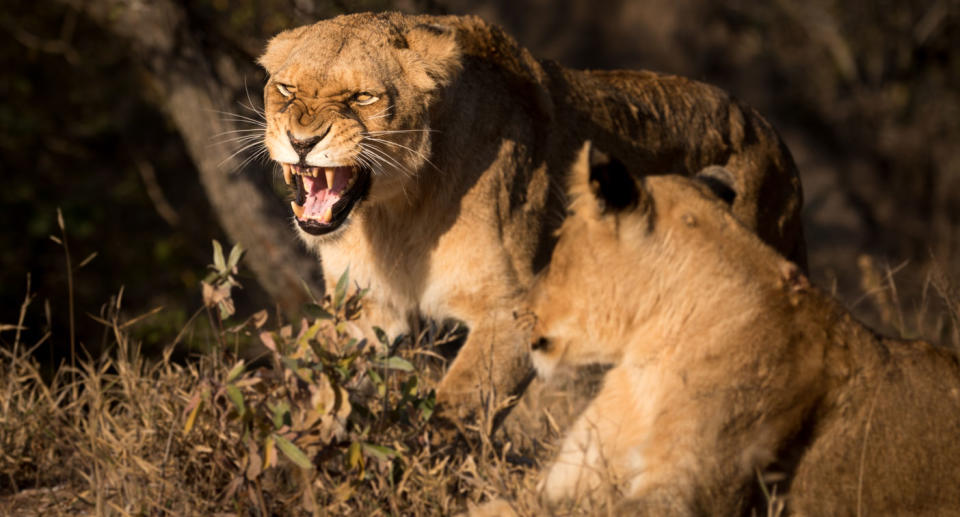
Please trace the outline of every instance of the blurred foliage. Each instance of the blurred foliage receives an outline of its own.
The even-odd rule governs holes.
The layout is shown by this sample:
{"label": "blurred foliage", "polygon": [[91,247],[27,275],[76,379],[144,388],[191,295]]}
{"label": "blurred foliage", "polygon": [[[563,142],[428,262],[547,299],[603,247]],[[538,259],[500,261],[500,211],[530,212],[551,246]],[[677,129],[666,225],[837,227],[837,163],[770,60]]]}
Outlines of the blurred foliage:
{"label": "blurred foliage", "polygon": [[[199,266],[205,263],[206,253],[196,245],[219,233],[176,132],[147,100],[143,82],[115,42],[70,9],[59,4],[7,1],[0,17],[0,55],[6,66],[16,72],[0,75],[0,167],[5,185],[0,191],[5,223],[0,226],[0,307],[15,308],[22,298],[27,272],[32,272],[34,285],[41,299],[49,301],[51,322],[41,314],[32,316],[27,325],[36,336],[51,326],[59,335],[66,324],[65,264],[61,248],[46,238],[57,232],[56,209],[62,207],[71,251],[78,259],[99,251],[98,256],[76,275],[76,296],[81,312],[95,312],[123,285],[133,312],[157,305],[181,307],[194,296]],[[177,212],[181,225],[172,228],[155,210],[138,169],[138,162],[149,163],[163,192]],[[79,341],[94,352],[100,346],[102,330],[89,318],[81,317],[77,320]],[[41,358],[56,359],[62,351],[39,351]],[[151,345],[156,334],[146,327],[143,336]],[[169,323],[182,326],[181,318],[168,315]],[[62,42],[63,52],[55,51],[57,41]]]}
{"label": "blurred foliage", "polygon": [[702,57],[701,68],[727,76],[748,67],[765,71],[767,77],[755,82],[768,88],[765,101],[771,111],[791,125],[806,126],[847,168],[839,178],[866,221],[875,248],[906,256],[924,255],[931,247],[944,256],[960,252],[960,154],[955,146],[960,137],[960,56],[955,49],[960,37],[960,5],[949,1],[865,1],[843,2],[824,0],[802,4],[785,1],[767,3],[733,2],[707,10],[705,34],[727,34],[727,44]]}

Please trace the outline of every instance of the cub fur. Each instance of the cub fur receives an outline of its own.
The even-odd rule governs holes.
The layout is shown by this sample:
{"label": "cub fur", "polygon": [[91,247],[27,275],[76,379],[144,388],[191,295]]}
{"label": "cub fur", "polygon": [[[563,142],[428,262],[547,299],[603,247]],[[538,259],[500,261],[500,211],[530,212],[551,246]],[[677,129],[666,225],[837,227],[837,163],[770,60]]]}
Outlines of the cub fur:
{"label": "cub fur", "polygon": [[541,485],[543,497],[552,502],[590,496],[597,488],[612,485],[621,490],[631,511],[656,515],[737,515],[749,508],[758,473],[776,462],[789,476],[776,493],[787,493],[787,512],[796,515],[960,515],[960,366],[954,353],[923,342],[882,338],[858,322],[838,302],[811,285],[797,267],[751,233],[707,187],[691,178],[656,176],[617,182],[618,190],[609,189],[611,167],[591,170],[584,150],[573,183],[573,214],[564,221],[550,264],[531,290],[532,356],[539,371],[547,373],[565,365],[612,363],[600,393],[574,424]]}
{"label": "cub fur", "polygon": [[270,74],[265,93],[266,146],[297,193],[291,206],[301,239],[322,256],[329,286],[348,268],[351,279],[370,289],[366,318],[393,335],[405,332],[420,318],[463,321],[470,334],[437,389],[440,405],[466,412],[480,407],[481,394],[505,396],[521,390],[530,373],[526,332],[516,328],[512,315],[519,309],[534,275],[546,262],[566,206],[562,188],[581,143],[590,138],[621,157],[635,170],[692,174],[710,165],[721,165],[731,173],[740,193],[732,208],[737,217],[784,254],[803,264],[806,254],[800,221],[801,187],[793,160],[772,127],[757,114],[717,88],[686,79],[649,72],[567,70],[553,62],[537,60],[500,30],[475,17],[421,16],[388,13],[345,15],[281,33],[271,40],[260,62]]}

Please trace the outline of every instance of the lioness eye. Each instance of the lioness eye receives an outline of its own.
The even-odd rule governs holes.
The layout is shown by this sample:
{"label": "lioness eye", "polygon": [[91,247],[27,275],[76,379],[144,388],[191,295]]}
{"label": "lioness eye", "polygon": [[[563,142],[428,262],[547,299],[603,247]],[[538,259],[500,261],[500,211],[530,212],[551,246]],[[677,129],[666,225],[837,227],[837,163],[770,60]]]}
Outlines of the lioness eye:
{"label": "lioness eye", "polygon": [[277,88],[280,93],[285,97],[290,97],[292,94],[294,88],[292,86],[279,83],[277,83]]}
{"label": "lioness eye", "polygon": [[364,106],[372,104],[378,101],[379,98],[367,92],[361,92],[354,96],[354,101],[357,105]]}

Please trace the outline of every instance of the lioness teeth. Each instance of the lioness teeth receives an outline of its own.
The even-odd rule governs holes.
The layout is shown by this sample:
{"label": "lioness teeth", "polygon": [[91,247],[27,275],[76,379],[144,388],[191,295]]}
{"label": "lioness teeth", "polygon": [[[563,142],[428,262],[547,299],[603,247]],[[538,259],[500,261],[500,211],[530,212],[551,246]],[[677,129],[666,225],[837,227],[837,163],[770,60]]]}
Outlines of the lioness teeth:
{"label": "lioness teeth", "polygon": [[292,184],[292,175],[295,174],[308,177],[319,178],[322,172],[327,184],[322,188],[333,189],[337,180],[338,170],[343,169],[340,174],[347,174],[346,185],[340,187],[347,189],[351,187],[357,178],[357,168],[348,166],[322,167],[303,166],[294,164],[283,164],[284,177],[287,184]]}
{"label": "lioness teeth", "polygon": [[303,206],[298,205],[294,200],[290,202],[292,210],[297,218],[302,218],[303,215],[305,210]]}
{"label": "lioness teeth", "polygon": [[329,223],[332,218],[332,207],[328,207],[323,213],[321,216],[320,221],[324,223]]}

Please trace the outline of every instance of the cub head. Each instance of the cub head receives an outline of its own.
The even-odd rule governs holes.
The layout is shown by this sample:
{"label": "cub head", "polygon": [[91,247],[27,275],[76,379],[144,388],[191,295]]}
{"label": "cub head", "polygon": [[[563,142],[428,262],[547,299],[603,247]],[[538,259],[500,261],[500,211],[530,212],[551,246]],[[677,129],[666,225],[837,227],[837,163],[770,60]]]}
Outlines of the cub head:
{"label": "cub head", "polygon": [[349,219],[359,204],[380,202],[400,196],[417,181],[416,174],[427,161],[431,149],[428,111],[440,90],[459,71],[460,59],[454,29],[427,22],[431,19],[388,13],[345,15],[281,33],[272,39],[259,61],[270,75],[265,90],[265,144],[271,158],[281,165],[286,182],[296,190],[296,198],[291,204],[297,225],[305,239],[334,235]]}
{"label": "cub head", "polygon": [[539,274],[529,294],[528,321],[532,322],[531,354],[538,373],[547,377],[559,365],[618,364],[633,336],[651,332],[667,332],[663,321],[684,315],[686,297],[701,296],[697,290],[709,291],[711,286],[702,284],[724,259],[712,255],[725,245],[723,236],[749,232],[733,219],[728,206],[736,196],[731,175],[721,168],[707,168],[694,179],[676,176],[654,176],[638,179],[618,160],[591,148],[587,142],[575,163],[568,190],[572,198],[568,215],[558,232],[558,239],[548,266]]}

